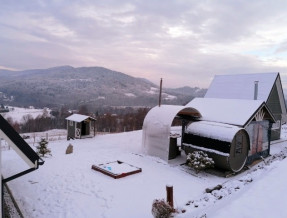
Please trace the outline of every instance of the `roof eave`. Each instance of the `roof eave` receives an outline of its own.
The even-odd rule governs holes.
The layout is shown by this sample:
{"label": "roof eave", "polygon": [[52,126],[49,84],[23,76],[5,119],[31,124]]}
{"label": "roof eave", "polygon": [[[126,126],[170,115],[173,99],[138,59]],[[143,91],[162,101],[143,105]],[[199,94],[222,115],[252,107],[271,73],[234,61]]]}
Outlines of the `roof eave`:
{"label": "roof eave", "polygon": [[265,102],[262,102],[262,103],[254,113],[250,117],[245,123],[243,126],[243,128],[244,128],[250,124],[250,123],[254,118],[258,111],[262,109],[264,107],[265,107],[271,118],[270,122],[275,123],[276,121],[273,115],[268,107]]}

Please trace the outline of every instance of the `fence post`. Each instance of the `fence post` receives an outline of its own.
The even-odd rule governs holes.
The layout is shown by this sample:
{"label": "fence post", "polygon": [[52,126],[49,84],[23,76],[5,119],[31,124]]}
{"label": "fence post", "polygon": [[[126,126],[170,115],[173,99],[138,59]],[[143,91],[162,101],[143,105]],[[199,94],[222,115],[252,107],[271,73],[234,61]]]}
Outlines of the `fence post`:
{"label": "fence post", "polygon": [[168,204],[174,209],[173,196],[173,186],[171,185],[166,185],[167,199]]}

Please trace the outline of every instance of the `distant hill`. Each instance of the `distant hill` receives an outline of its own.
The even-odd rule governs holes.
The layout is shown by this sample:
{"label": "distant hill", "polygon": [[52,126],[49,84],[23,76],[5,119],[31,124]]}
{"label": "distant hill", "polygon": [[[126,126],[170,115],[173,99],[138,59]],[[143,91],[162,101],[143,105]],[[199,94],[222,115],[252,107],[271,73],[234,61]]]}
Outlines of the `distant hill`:
{"label": "distant hill", "polygon": [[[100,106],[155,106],[158,101],[158,86],[143,78],[137,78],[101,67],[82,67],[76,68],[69,66],[61,66],[47,69],[38,69],[19,71],[0,70],[0,90],[3,96],[13,96],[12,100],[8,103],[17,106],[27,106],[32,105],[36,107],[58,107],[62,105],[69,105],[69,107],[76,108],[80,105],[84,104],[97,107]],[[174,89],[163,89],[163,104],[185,104],[194,97],[203,97],[207,90],[198,88],[185,87]]]}

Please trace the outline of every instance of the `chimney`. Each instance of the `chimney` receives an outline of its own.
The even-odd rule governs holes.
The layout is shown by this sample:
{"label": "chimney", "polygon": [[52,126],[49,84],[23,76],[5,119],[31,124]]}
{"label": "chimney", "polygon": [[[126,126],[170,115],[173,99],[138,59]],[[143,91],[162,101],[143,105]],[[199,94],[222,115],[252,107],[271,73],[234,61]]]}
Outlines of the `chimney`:
{"label": "chimney", "polygon": [[254,81],[254,100],[257,100],[258,96],[258,85],[259,81]]}

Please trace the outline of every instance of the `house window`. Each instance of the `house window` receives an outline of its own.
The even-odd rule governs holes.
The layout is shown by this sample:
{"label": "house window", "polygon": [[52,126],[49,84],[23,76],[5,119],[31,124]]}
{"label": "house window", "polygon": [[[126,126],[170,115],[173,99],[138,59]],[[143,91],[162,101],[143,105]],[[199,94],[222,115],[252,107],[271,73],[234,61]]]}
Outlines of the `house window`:
{"label": "house window", "polygon": [[243,136],[240,134],[236,136],[235,147],[235,155],[238,155],[242,153],[243,147]]}
{"label": "house window", "polygon": [[277,120],[275,124],[274,122],[272,125],[272,130],[279,130],[281,126],[281,121],[279,120]]}
{"label": "house window", "polygon": [[73,121],[70,120],[69,123],[70,126],[73,126]]}

